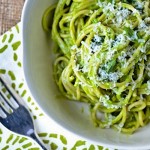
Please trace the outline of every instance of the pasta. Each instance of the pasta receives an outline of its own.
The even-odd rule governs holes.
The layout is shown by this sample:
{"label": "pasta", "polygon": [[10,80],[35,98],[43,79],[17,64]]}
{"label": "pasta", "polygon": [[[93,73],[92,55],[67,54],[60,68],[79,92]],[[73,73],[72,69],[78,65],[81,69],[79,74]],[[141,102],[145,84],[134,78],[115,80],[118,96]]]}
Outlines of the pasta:
{"label": "pasta", "polygon": [[62,94],[69,99],[84,102],[90,105],[92,119],[95,125],[104,128],[113,128],[121,132],[130,134],[149,123],[150,119],[150,0],[59,0],[58,4],[50,7],[43,16],[43,28],[49,32],[51,30],[46,21],[47,16],[55,9],[52,27],[52,38],[57,43],[58,47],[56,51],[56,59],[54,63],[54,78]]}

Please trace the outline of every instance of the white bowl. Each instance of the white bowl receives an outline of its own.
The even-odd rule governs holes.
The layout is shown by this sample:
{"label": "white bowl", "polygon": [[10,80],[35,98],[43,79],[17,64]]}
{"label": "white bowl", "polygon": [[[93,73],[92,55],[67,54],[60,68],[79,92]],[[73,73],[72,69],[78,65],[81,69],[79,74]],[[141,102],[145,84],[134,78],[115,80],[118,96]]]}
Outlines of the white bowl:
{"label": "white bowl", "polygon": [[[150,149],[150,141],[149,143],[150,135],[150,125],[148,125],[132,135],[125,135],[117,132],[112,129],[102,129],[94,127],[94,126],[90,118],[88,107],[86,104],[69,101],[64,100],[60,95],[60,93],[56,86],[55,82],[54,82],[52,73],[53,49],[52,42],[45,33],[42,28],[41,22],[43,13],[47,7],[55,2],[55,0],[26,0],[22,16],[23,34],[23,45],[24,53],[23,51],[24,63],[24,67],[25,77],[29,88],[33,96],[39,105],[46,114],[60,125],[73,133],[85,138],[87,140],[89,140],[94,143],[108,147],[120,149],[136,149],[134,150],[141,149]],[[81,112],[84,106],[84,113]]]}

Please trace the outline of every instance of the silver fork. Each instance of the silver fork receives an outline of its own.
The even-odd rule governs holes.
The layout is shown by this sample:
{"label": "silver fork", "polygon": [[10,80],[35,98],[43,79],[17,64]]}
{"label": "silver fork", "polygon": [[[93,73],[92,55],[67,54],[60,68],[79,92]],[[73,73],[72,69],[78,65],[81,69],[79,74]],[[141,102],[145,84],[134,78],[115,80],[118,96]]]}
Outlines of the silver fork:
{"label": "silver fork", "polygon": [[[43,150],[47,150],[42,144],[40,140],[39,140],[35,131],[33,121],[31,116],[29,112],[26,107],[25,102],[24,104],[22,99],[21,101],[21,98],[8,83],[1,74],[0,77],[0,82],[2,87],[6,90],[4,94],[4,90],[0,90],[0,122],[8,129],[14,132],[22,135],[27,136],[31,138],[37,142],[41,147]],[[6,93],[10,95],[11,97],[11,101],[6,95]]]}

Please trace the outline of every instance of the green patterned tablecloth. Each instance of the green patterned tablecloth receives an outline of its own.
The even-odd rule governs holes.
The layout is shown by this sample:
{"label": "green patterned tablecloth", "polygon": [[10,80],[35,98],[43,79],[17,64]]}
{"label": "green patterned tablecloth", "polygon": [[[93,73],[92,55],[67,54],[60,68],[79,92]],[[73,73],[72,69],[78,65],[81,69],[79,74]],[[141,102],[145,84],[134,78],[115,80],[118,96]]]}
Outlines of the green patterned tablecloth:
{"label": "green patterned tablecloth", "polygon": [[[21,96],[28,106],[35,123],[36,130],[39,136],[42,140],[45,145],[48,149],[57,150],[102,150],[107,148],[104,148],[104,147],[92,144],[93,143],[88,142],[83,139],[72,134],[61,127],[52,120],[49,118],[44,114],[42,112],[38,107],[38,106],[32,97],[30,93],[24,80],[24,75],[22,65],[22,55],[23,53],[21,41],[21,25],[20,23],[17,25],[0,37],[0,73],[5,74],[12,86]],[[31,139],[20,136],[9,131],[1,124],[0,125],[0,150],[25,150],[23,149],[31,150],[38,150],[40,149],[36,143],[35,143]]]}

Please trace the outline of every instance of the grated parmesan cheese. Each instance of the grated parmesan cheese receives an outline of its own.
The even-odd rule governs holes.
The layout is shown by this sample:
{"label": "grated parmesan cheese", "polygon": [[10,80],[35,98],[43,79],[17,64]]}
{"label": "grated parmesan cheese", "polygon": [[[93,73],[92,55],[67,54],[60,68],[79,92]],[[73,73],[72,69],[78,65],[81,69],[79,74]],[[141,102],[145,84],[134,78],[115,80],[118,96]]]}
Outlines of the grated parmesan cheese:
{"label": "grated parmesan cheese", "polygon": [[78,63],[74,68],[75,71],[80,71],[79,67],[80,69],[80,67]]}
{"label": "grated parmesan cheese", "polygon": [[88,44],[86,42],[82,41],[81,40],[81,44],[84,45],[91,53],[92,50]]}
{"label": "grated parmesan cheese", "polygon": [[148,17],[143,20],[147,23],[150,22],[150,17]]}
{"label": "grated parmesan cheese", "polygon": [[118,71],[119,72],[109,72],[109,73],[105,70],[104,70],[101,68],[99,68],[98,71],[99,76],[98,79],[100,81],[109,80],[110,81],[117,82],[117,81],[123,74],[122,73]]}
{"label": "grated parmesan cheese", "polygon": [[125,44],[126,42],[127,41],[124,33],[117,35],[116,39],[113,43],[114,48],[115,47],[121,44]]}
{"label": "grated parmesan cheese", "polygon": [[123,123],[118,123],[120,124],[116,125],[117,128],[119,133],[120,133],[124,125]]}
{"label": "grated parmesan cheese", "polygon": [[138,26],[139,29],[146,28],[147,27],[144,21],[141,21],[139,25]]}
{"label": "grated parmesan cheese", "polygon": [[111,60],[117,50],[115,49],[112,50],[111,47],[108,47],[109,52],[108,50],[107,54],[107,58],[105,59],[110,60]]}
{"label": "grated parmesan cheese", "polygon": [[144,46],[143,45],[140,49],[141,52],[144,53],[146,52],[146,47]]}
{"label": "grated parmesan cheese", "polygon": [[131,12],[127,9],[123,9],[121,10],[117,10],[115,15],[116,17],[115,16],[116,22],[116,24],[117,26],[122,24],[125,19],[129,16]]}
{"label": "grated parmesan cheese", "polygon": [[119,105],[115,105],[111,103],[110,98],[108,95],[103,95],[105,96],[101,96],[99,100],[103,105],[104,106],[107,108],[117,109],[121,107]]}
{"label": "grated parmesan cheese", "polygon": [[77,45],[73,45],[71,48],[71,50],[74,50],[78,48]]}
{"label": "grated parmesan cheese", "polygon": [[144,7],[144,2],[139,1],[135,1],[135,4],[134,2],[136,9],[143,9]]}
{"label": "grated parmesan cheese", "polygon": [[148,82],[147,80],[147,85],[149,91],[150,89],[150,79]]}
{"label": "grated parmesan cheese", "polygon": [[98,33],[98,28],[100,28],[101,22],[99,22],[94,25],[94,29],[93,29],[95,33]]}
{"label": "grated parmesan cheese", "polygon": [[93,40],[90,45],[90,49],[91,51],[89,52],[94,53],[99,50],[100,52],[100,50],[102,46],[101,47],[102,41],[102,37],[101,37],[96,34],[96,36],[95,34]]}

